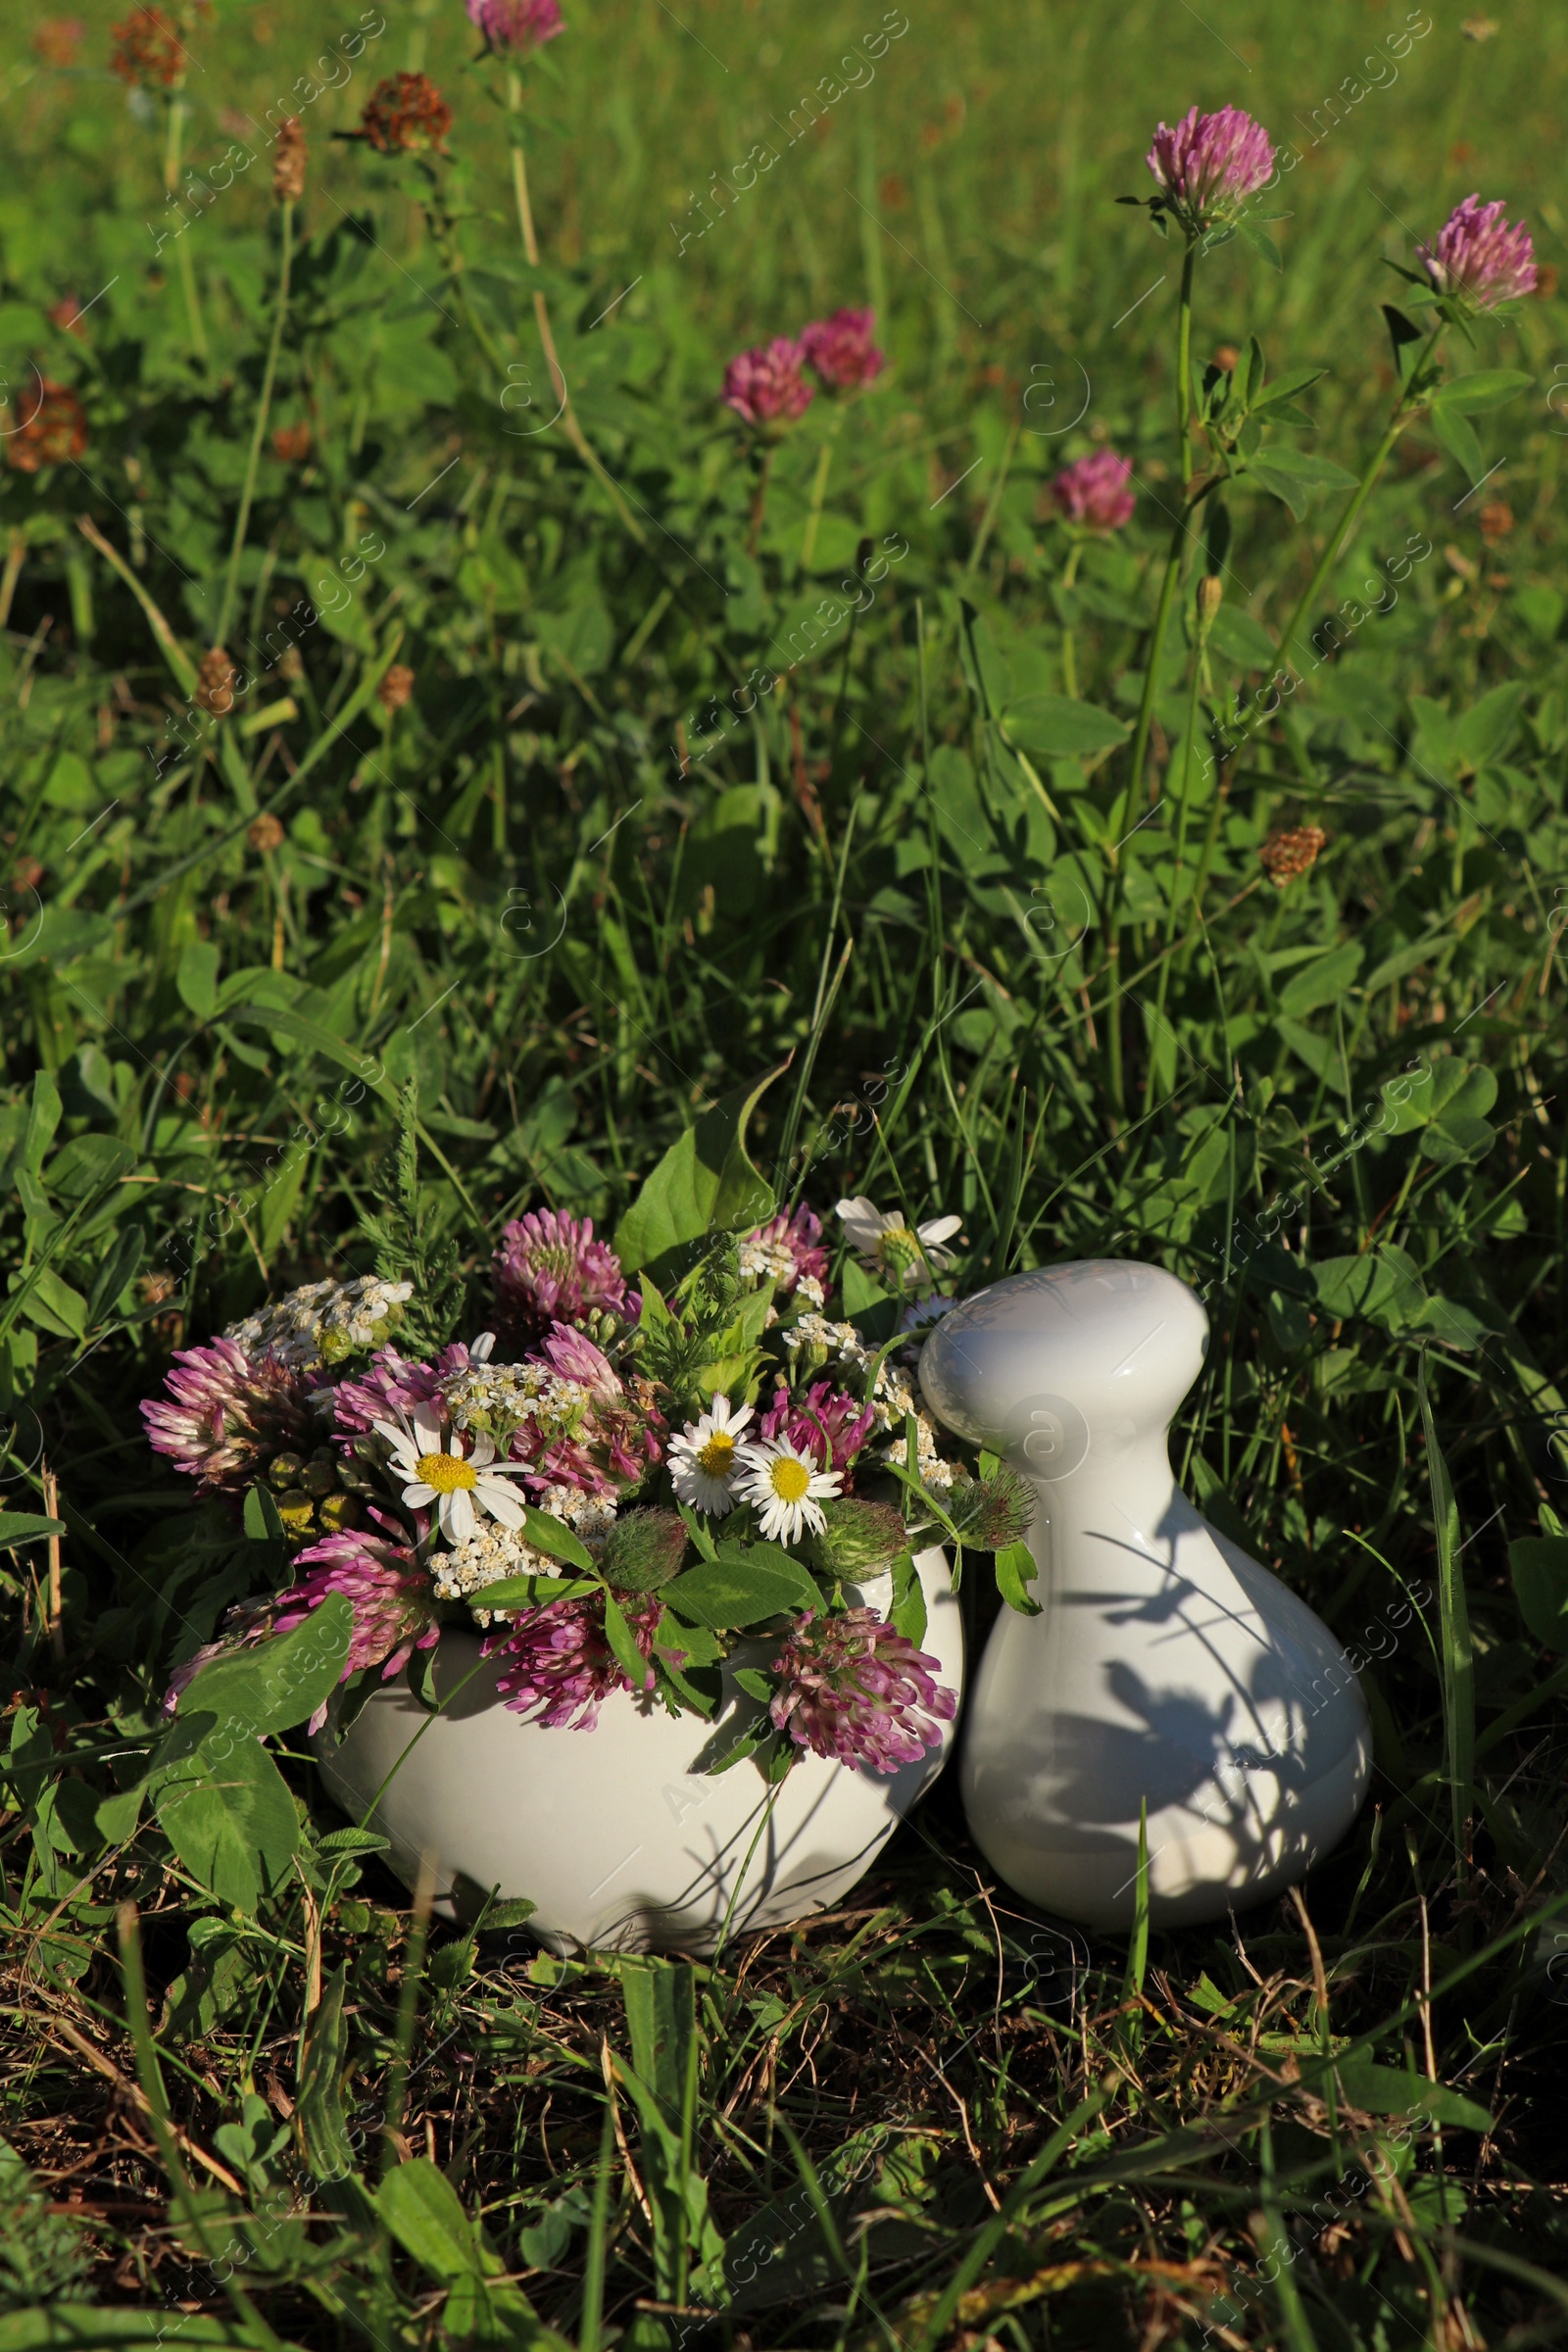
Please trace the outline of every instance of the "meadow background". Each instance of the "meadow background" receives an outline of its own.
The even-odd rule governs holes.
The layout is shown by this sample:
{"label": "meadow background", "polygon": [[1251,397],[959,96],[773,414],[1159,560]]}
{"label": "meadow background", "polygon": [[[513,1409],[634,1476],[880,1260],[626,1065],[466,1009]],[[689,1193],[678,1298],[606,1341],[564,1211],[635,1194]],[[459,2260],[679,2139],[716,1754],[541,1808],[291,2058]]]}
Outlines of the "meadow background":
{"label": "meadow background", "polygon": [[[14,404],[42,370],[83,404],[86,441],[35,472],[0,466],[0,835],[10,954],[0,962],[9,1631],[0,2343],[1520,2346],[1567,2326],[1560,2092],[1568,1873],[1560,1850],[1568,1570],[1553,1514],[1567,1489],[1559,938],[1566,893],[1561,126],[1566,37],[1547,13],[1326,6],[569,6],[566,31],[529,76],[529,171],[543,259],[516,244],[503,115],[456,0],[224,7],[193,29],[178,185],[165,205],[163,127],[107,71],[119,10],[0,25],[0,370]],[[293,1755],[300,1821],[254,1892],[174,1858],[135,1784],[169,1666],[255,1573],[231,1547],[193,1585],[168,1565],[189,1500],[143,1448],[135,1413],[170,1354],[274,1289],[365,1268],[363,1222],[401,1089],[415,1080],[431,1223],[482,1267],[490,1237],[542,1200],[611,1222],[668,1141],[712,1100],[795,1055],[759,1116],[760,1155],[824,1208],[844,1190],[959,1210],[976,1284],[1010,1266],[1095,1251],[1156,1257],[1209,1291],[1210,1364],[1178,1428],[1177,1466],[1200,1502],[1327,1616],[1362,1660],[1377,1735],[1374,1799],[1305,1893],[1232,1930],[1093,1946],[1030,1916],[982,1867],[950,1783],[898,1838],[850,1910],[717,1963],[554,1962],[522,1931],[432,1935],[374,1857],[321,1845],[338,1825]],[[1277,272],[1233,243],[1199,269],[1197,359],[1257,335],[1277,374],[1321,366],[1296,444],[1358,472],[1387,419],[1394,378],[1380,302],[1473,187],[1531,223],[1544,275],[1537,295],[1453,365],[1532,379],[1462,463],[1418,421],[1402,438],[1325,593],[1323,614],[1404,560],[1397,593],[1233,757],[1173,790],[1190,725],[1191,587],[1156,685],[1151,778],[1126,769],[1173,468],[1173,250],[1118,208],[1157,120],[1239,104],[1300,149]],[[890,374],[845,416],[811,526],[829,402],[780,450],[757,528],[754,466],[716,395],[726,357],[843,304],[874,303]],[[193,665],[213,644],[273,326],[278,226],[267,153],[215,192],[213,167],[288,107],[330,40],[365,35],[351,75],[308,106],[309,188],[225,643],[270,671],[206,735],[192,721]],[[1261,490],[1233,498],[1202,739],[1230,691],[1262,681],[1338,495],[1298,519]],[[413,169],[332,133],[351,130],[381,76],[430,74],[454,107],[453,248],[431,239]],[[1106,443],[1136,462],[1132,527],[1065,580],[1041,492],[1065,459]],[[573,409],[613,493],[549,419],[533,290],[545,290]],[[1283,829],[1326,836],[1309,868],[1278,888],[1258,853]],[[30,1516],[59,1511],[59,1612]],[[759,142],[778,159],[739,197],[722,190]],[[375,686],[394,662],[416,673],[395,712]]]}

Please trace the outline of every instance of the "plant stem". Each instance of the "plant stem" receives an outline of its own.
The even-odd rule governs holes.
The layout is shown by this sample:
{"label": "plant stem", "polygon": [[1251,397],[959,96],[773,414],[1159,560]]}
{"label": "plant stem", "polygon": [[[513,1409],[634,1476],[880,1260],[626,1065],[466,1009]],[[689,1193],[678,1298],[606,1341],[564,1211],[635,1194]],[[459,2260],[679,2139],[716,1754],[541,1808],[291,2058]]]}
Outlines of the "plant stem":
{"label": "plant stem", "polygon": [[817,538],[833,456],[845,414],[843,407],[838,405],[834,412],[833,421],[820,449],[812,489],[808,514],[803,534],[801,553],[801,565],[803,570],[809,568]]}
{"label": "plant stem", "polygon": [[1338,523],[1326,542],[1321,556],[1281,638],[1281,650],[1288,660],[1301,621],[1316,600],[1329,573],[1385,466],[1396,439],[1409,419],[1410,398],[1407,390],[1396,405],[1392,420]]}
{"label": "plant stem", "polygon": [[[176,195],[182,152],[183,103],[182,80],[169,92],[164,169],[166,194],[170,197]],[[194,272],[191,248],[185,244],[182,230],[178,241],[180,276],[188,314],[193,351],[200,365],[206,368],[209,353]]]}
{"label": "plant stem", "polygon": [[[1064,626],[1061,650],[1061,672],[1063,691],[1069,698],[1077,699],[1075,631],[1069,626]],[[1078,538],[1070,548],[1059,584],[1063,592],[1070,592],[1075,582],[1077,570],[1086,542]]]}
{"label": "plant stem", "polygon": [[[625,527],[641,546],[647,547],[647,536],[627,503],[584,434],[571,402],[569,389],[559,360],[545,293],[537,284],[533,291],[533,305],[538,331],[559,403],[559,419],[572,448],[608,493]],[[521,133],[522,86],[520,74],[513,68],[507,75],[507,104],[509,116],[517,119],[512,141],[514,194],[525,257],[530,268],[538,270],[540,258],[528,188],[524,146]]]}
{"label": "plant stem", "polygon": [[228,564],[222,602],[213,642],[218,647],[224,643],[237,595],[240,564],[252,506],[262,447],[269,417],[288,306],[292,256],[294,203],[285,200],[281,208],[281,254],[276,307]]}
{"label": "plant stem", "polygon": [[1160,662],[1186,537],[1192,474],[1190,398],[1191,312],[1197,244],[1190,241],[1184,259],[1179,305],[1177,390],[1176,401],[1180,466],[1183,496],[1173,530],[1149,650],[1147,669],[1135,734],[1129,784],[1129,809],[1141,784],[1146,759]]}
{"label": "plant stem", "polygon": [[753,557],[757,556],[764,514],[768,486],[775,454],[775,444],[769,443],[765,448],[759,470],[757,485],[754,497],[748,547],[748,554]]}

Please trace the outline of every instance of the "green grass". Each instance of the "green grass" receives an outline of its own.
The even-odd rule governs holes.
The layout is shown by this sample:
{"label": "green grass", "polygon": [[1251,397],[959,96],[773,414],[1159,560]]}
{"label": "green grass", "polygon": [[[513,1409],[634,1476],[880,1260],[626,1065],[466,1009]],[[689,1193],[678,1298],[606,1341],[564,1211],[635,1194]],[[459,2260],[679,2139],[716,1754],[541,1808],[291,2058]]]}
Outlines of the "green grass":
{"label": "green grass", "polygon": [[[1348,637],[1217,772],[1204,766],[1223,696],[1257,684],[1343,495],[1229,497],[1232,538],[1189,769],[1192,575],[1156,681],[1149,776],[1120,748],[1137,709],[1176,477],[1172,417],[1176,251],[1118,209],[1154,122],[1237,102],[1305,147],[1330,93],[1404,20],[1275,7],[911,10],[825,128],[786,144],[789,112],[882,13],[683,6],[570,11],[530,113],[529,172],[544,254],[523,272],[505,139],[456,4],[388,0],[386,30],[309,115],[310,179],[239,571],[238,624],[278,664],[208,745],[188,724],[222,594],[275,320],[277,221],[265,155],[156,259],[158,122],[129,112],[106,52],[117,10],[80,0],[89,29],[74,71],[32,61],[29,23],[0,29],[0,362],[15,404],[30,362],[79,390],[91,438],[76,462],[1,478],[0,789],[13,953],[0,966],[8,1508],[36,1515],[59,1477],[64,1612],[48,1625],[47,1554],[36,1543],[4,1554],[12,1707],[1,1866],[8,1955],[0,2133],[0,2344],[1531,2345],[1568,2326],[1558,2087],[1565,1190],[1557,952],[1568,881],[1560,478],[1567,346],[1552,294],[1484,330],[1455,368],[1513,368],[1534,379],[1477,420],[1483,468],[1413,424],[1327,583],[1310,627],[1407,550],[1396,602]],[[524,1932],[471,1940],[413,1916],[374,1860],[357,1866],[318,1847],[334,1824],[302,1754],[302,1876],[253,1917],[97,1809],[118,1785],[103,1752],[145,1735],[172,1657],[233,1595],[166,1565],[189,1530],[188,1498],[146,1453],[134,1406],[172,1348],[248,1311],[270,1288],[363,1263],[367,1181],[417,1079],[431,1200],[472,1267],[504,1218],[540,1200],[612,1221],[662,1150],[706,1102],[795,1054],[758,1123],[819,1205],[847,1188],[965,1215],[966,1277],[1099,1251],[1157,1258],[1202,1288],[1215,1328],[1177,1467],[1201,1504],[1365,1651],[1379,1774],[1359,1823],[1312,1880],[1234,1930],[1149,1936],[1147,1953],[1065,1937],[995,1885],[945,1782],[840,1915],[737,1946],[717,1967],[534,1957]],[[1544,104],[1565,38],[1548,18],[1436,18],[1286,181],[1280,273],[1227,245],[1201,262],[1194,355],[1252,333],[1275,374],[1321,366],[1284,439],[1358,472],[1384,431],[1394,369],[1377,306],[1470,187],[1504,196],[1562,267],[1561,140]],[[772,470],[754,558],[754,472],[714,401],[725,358],[840,303],[874,301],[894,367],[849,415],[801,569],[828,405],[819,401]],[[297,5],[223,7],[197,31],[183,152],[203,172],[318,56],[336,23]],[[327,132],[348,129],[382,73],[423,66],[457,114],[455,280],[422,222],[416,179]],[[1040,516],[1045,483],[1100,439],[1136,457],[1139,507],[1123,539],[1082,561]],[[530,293],[545,291],[582,432],[634,522],[561,430],[528,431],[553,406]],[[771,138],[778,161],[677,254],[711,178]],[[1077,755],[1031,698],[1073,690],[1117,725]],[[1310,872],[1276,890],[1258,850],[1283,828],[1328,836]],[[768,693],[835,583],[874,590]],[[690,2129],[636,2091],[696,2066]],[[36,1072],[57,1081],[62,1125],[28,1134]],[[386,716],[376,677],[411,664],[415,699]],[[270,426],[309,424],[303,458],[274,456]],[[84,342],[42,315],[92,298]]]}

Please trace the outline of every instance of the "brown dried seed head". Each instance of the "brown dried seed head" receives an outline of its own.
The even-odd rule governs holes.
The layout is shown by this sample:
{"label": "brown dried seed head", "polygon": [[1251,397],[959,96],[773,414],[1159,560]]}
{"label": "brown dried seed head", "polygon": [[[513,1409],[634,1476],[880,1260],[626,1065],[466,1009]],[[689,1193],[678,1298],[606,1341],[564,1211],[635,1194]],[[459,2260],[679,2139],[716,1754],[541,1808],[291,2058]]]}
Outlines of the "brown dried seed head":
{"label": "brown dried seed head", "polygon": [[112,27],[111,70],[127,84],[144,88],[171,87],[181,78],[187,59],[174,24],[162,8],[143,5],[123,23]]}
{"label": "brown dried seed head", "polygon": [[363,112],[361,128],[365,137],[379,153],[444,151],[444,143],[452,122],[452,111],[434,84],[422,74],[402,73],[379,83]]}
{"label": "brown dried seed head", "polygon": [[306,177],[307,144],[302,124],[298,117],[284,118],[278,126],[274,153],[273,195],[278,202],[296,202],[304,195]]}
{"label": "brown dried seed head", "polygon": [[411,699],[416,674],[407,665],[393,663],[387,669],[377,689],[378,700],[387,713],[393,713],[407,706]]}
{"label": "brown dried seed head", "polygon": [[1484,540],[1492,545],[1510,534],[1515,526],[1515,518],[1511,509],[1505,502],[1499,500],[1487,503],[1480,512],[1478,519]]}
{"label": "brown dried seed head", "polygon": [[22,420],[10,428],[5,444],[6,460],[15,470],[36,474],[43,466],[73,460],[84,453],[88,439],[83,406],[75,391],[40,374],[30,388],[22,390],[12,410]]}
{"label": "brown dried seed head", "polygon": [[247,829],[247,839],[252,848],[261,852],[275,851],[285,839],[284,829],[279,819],[271,812],[264,812],[255,818]]}
{"label": "brown dried seed head", "polygon": [[313,443],[312,427],[309,422],[299,421],[274,427],[271,438],[274,455],[283,463],[303,463],[310,455]]}
{"label": "brown dried seed head", "polygon": [[199,708],[217,717],[226,716],[232,710],[234,701],[233,686],[235,671],[233,662],[222,648],[214,648],[203,657],[198,668],[198,681],[194,699]]}
{"label": "brown dried seed head", "polygon": [[1310,869],[1325,846],[1328,836],[1319,827],[1307,825],[1299,828],[1284,830],[1274,835],[1264,844],[1259,853],[1260,860],[1276,888],[1284,888],[1295,878]]}

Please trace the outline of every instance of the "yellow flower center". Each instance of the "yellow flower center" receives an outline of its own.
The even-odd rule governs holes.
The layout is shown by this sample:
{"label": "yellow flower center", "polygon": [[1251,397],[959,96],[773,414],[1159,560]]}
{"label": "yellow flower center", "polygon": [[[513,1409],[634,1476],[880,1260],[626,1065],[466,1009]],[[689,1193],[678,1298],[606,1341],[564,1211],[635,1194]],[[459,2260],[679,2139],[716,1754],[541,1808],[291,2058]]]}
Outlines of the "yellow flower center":
{"label": "yellow flower center", "polygon": [[725,1478],[732,1469],[736,1446],[735,1437],[724,1431],[713,1431],[694,1456],[702,1473],[714,1478]]}
{"label": "yellow flower center", "polygon": [[879,1258],[884,1262],[902,1268],[918,1262],[923,1254],[917,1234],[907,1224],[889,1227],[879,1236],[876,1248]]}
{"label": "yellow flower center", "polygon": [[770,1482],[774,1495],[787,1503],[793,1504],[805,1500],[809,1494],[810,1472],[806,1464],[790,1456],[781,1456],[774,1459],[770,1469]]}
{"label": "yellow flower center", "polygon": [[417,1478],[441,1494],[477,1486],[477,1474],[469,1462],[448,1453],[429,1453],[419,1457],[416,1464]]}

